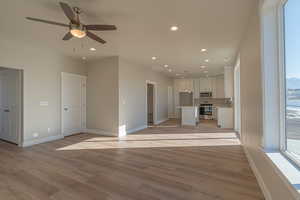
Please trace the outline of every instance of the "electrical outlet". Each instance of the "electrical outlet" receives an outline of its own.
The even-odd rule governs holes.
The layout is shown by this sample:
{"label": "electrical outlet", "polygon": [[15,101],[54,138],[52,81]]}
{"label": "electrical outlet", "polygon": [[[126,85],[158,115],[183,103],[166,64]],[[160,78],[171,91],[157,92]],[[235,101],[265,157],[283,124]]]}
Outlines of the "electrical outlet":
{"label": "electrical outlet", "polygon": [[35,138],[39,136],[39,134],[37,133],[33,133],[33,137],[35,137]]}
{"label": "electrical outlet", "polygon": [[47,130],[49,134],[51,131],[51,129],[49,128]]}

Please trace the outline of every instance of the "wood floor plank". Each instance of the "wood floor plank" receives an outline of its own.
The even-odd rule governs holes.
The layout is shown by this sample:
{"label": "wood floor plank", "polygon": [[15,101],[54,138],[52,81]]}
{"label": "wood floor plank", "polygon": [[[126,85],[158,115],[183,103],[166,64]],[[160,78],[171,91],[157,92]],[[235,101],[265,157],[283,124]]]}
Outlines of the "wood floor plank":
{"label": "wood floor plank", "polygon": [[161,200],[263,200],[264,198],[250,167],[236,134],[231,129],[221,129],[216,127],[215,122],[202,123],[196,127],[180,127],[178,120],[170,120],[161,124],[132,134],[122,138],[108,137],[85,133],[72,136],[53,142],[37,145],[23,149],[0,140],[0,199],[11,200],[63,200],[67,199],[78,200]]}

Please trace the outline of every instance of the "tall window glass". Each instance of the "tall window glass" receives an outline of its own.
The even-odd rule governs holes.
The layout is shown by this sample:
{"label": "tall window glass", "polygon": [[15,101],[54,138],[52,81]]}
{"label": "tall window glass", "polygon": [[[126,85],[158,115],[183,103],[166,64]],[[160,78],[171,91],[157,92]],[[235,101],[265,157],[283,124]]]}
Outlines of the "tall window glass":
{"label": "tall window glass", "polygon": [[286,151],[296,159],[300,162],[300,0],[288,0],[284,7],[284,28],[285,50],[285,69],[286,103],[285,107],[286,111],[285,121],[286,125],[285,141],[286,147]]}

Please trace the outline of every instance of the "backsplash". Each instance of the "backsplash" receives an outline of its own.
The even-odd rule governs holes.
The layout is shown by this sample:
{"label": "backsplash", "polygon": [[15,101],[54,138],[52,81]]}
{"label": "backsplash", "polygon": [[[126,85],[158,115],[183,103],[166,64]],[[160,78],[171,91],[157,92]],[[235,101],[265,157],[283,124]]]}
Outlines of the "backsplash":
{"label": "backsplash", "polygon": [[209,104],[220,105],[224,105],[231,106],[232,105],[232,101],[231,98],[196,98],[198,99],[194,99],[194,105],[197,106],[201,104]]}

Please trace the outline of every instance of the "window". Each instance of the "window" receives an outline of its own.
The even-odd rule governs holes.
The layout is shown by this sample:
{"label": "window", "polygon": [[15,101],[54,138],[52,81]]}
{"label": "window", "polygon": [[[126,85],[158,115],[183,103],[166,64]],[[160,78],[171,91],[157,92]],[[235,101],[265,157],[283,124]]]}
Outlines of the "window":
{"label": "window", "polygon": [[285,122],[285,136],[282,141],[283,143],[283,150],[295,160],[300,163],[300,23],[299,25],[300,19],[300,0],[288,0],[284,6],[284,37],[285,71],[284,77],[285,87],[285,104],[284,108]]}

